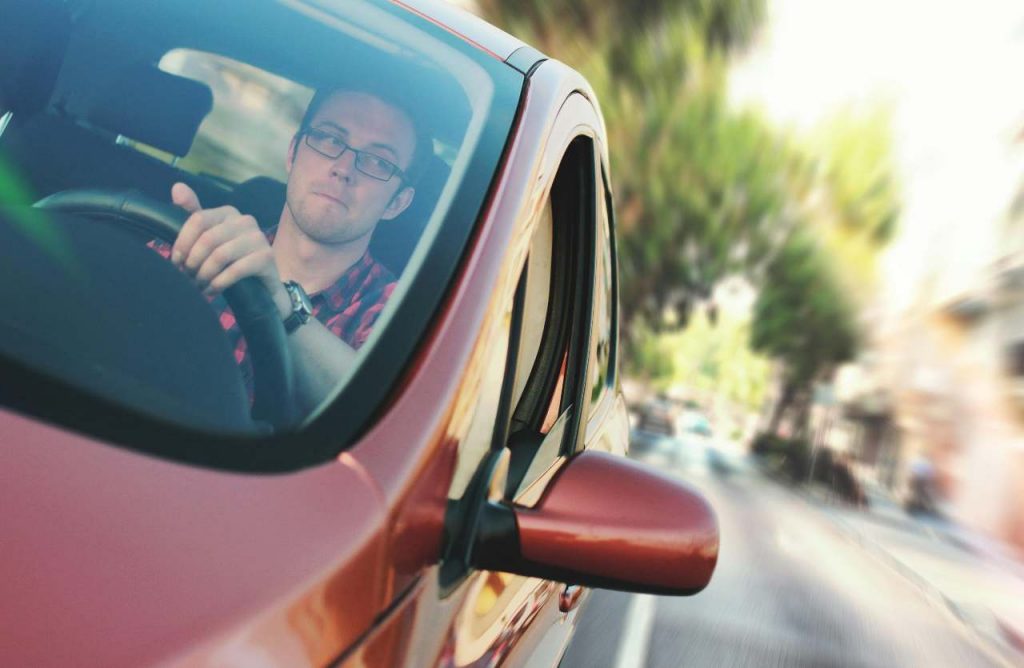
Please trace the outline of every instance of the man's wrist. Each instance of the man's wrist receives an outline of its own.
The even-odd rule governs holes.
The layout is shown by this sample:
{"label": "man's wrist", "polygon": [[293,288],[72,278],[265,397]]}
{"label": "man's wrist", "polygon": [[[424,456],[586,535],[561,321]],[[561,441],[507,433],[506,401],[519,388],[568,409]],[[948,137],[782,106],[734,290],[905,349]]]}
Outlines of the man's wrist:
{"label": "man's wrist", "polygon": [[282,282],[276,282],[276,286],[272,291],[272,297],[282,321],[288,318],[292,313],[293,307],[291,298],[287,290]]}
{"label": "man's wrist", "polygon": [[282,284],[288,296],[291,303],[290,313],[283,320],[283,322],[286,333],[291,333],[309,321],[313,316],[314,311],[313,306],[308,296],[300,284],[294,281],[287,281]]}

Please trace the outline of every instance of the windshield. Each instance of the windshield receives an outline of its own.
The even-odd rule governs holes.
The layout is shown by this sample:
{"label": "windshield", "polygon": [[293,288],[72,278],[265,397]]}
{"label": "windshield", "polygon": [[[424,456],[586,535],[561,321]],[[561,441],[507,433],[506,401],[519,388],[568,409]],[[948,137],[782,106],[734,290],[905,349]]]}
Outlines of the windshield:
{"label": "windshield", "polygon": [[[14,44],[4,45],[13,65],[0,72],[0,239],[9,280],[1,293],[0,356],[27,378],[54,383],[50,393],[6,403],[61,421],[82,409],[59,405],[57,387],[100,407],[161,425],[234,437],[293,431],[328,414],[333,401],[360,383],[345,422],[352,434],[394,383],[443,295],[485,197],[513,118],[522,75],[439,28],[386,3],[86,0],[66,3],[54,0],[21,7],[11,19],[24,27]],[[266,320],[284,322],[282,331],[266,333]]]}

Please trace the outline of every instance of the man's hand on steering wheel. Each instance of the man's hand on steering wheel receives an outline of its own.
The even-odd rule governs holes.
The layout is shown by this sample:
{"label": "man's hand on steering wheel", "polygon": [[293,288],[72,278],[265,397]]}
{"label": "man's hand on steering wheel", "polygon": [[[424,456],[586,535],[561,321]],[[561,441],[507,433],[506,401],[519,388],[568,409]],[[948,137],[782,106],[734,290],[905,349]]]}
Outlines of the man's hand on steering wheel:
{"label": "man's hand on steering wheel", "polygon": [[[269,267],[264,263],[255,263],[265,270],[258,276],[252,271],[238,271],[239,279],[229,275],[223,280],[225,298],[234,313],[240,329],[248,344],[254,375],[254,412],[277,429],[286,429],[294,425],[298,417],[292,356],[281,315],[282,311],[275,294],[285,288],[278,282],[267,285],[268,276],[277,276],[272,259]],[[147,238],[156,238],[169,243],[180,241],[186,215],[183,207],[152,199],[132,190],[74,189],[52,194],[34,204],[36,208],[102,221],[132,228]],[[180,183],[184,190],[178,195],[171,194],[177,203],[188,205],[200,214],[197,218],[208,223],[194,192]],[[189,253],[195,252],[195,240],[203,236],[201,224],[197,222]],[[233,262],[221,261],[222,270],[212,273],[215,280]],[[269,252],[269,246],[260,232],[261,245]],[[205,253],[210,254],[215,248],[209,248]],[[251,221],[253,229],[257,229],[255,221]],[[204,268],[201,261],[196,269]],[[229,257],[222,253],[217,257]]]}
{"label": "man's hand on steering wheel", "polygon": [[234,207],[226,206],[210,209],[203,209],[196,193],[186,184],[179,182],[172,187],[171,196],[173,203],[191,214],[178,235],[171,252],[171,261],[196,280],[201,290],[209,296],[217,294],[246,277],[256,277],[267,288],[283,320],[291,311],[291,299],[283,286],[270,244],[254,217],[242,214]]}

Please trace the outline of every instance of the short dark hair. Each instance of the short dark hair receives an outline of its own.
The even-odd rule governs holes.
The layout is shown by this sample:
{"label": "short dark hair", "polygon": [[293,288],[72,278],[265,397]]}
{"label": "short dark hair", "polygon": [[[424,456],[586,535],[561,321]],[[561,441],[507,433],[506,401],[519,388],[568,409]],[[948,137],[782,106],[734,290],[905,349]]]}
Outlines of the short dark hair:
{"label": "short dark hair", "polygon": [[379,87],[361,86],[339,86],[318,89],[308,104],[295,136],[296,144],[293,150],[293,160],[298,147],[298,139],[309,130],[313,119],[320,108],[333,94],[348,92],[363,93],[372,96],[395,108],[406,116],[413,128],[415,137],[414,152],[408,168],[404,170],[406,185],[415,187],[433,154],[433,142],[429,131],[413,111],[412,106],[399,95],[386,91]]}

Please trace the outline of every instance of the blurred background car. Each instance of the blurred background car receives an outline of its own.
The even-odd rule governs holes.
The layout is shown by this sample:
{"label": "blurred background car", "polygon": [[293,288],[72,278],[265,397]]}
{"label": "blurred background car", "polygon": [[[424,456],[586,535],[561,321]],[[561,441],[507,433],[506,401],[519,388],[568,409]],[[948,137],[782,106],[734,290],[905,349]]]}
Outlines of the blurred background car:
{"label": "blurred background car", "polygon": [[683,412],[679,419],[681,427],[683,432],[709,438],[713,436],[713,431],[710,423],[707,417],[702,413],[693,409],[688,409]]}
{"label": "blurred background car", "polygon": [[636,413],[635,426],[637,430],[651,434],[658,434],[666,436],[673,436],[677,434],[678,418],[678,409],[670,400],[663,398],[657,398],[643,404]]}

